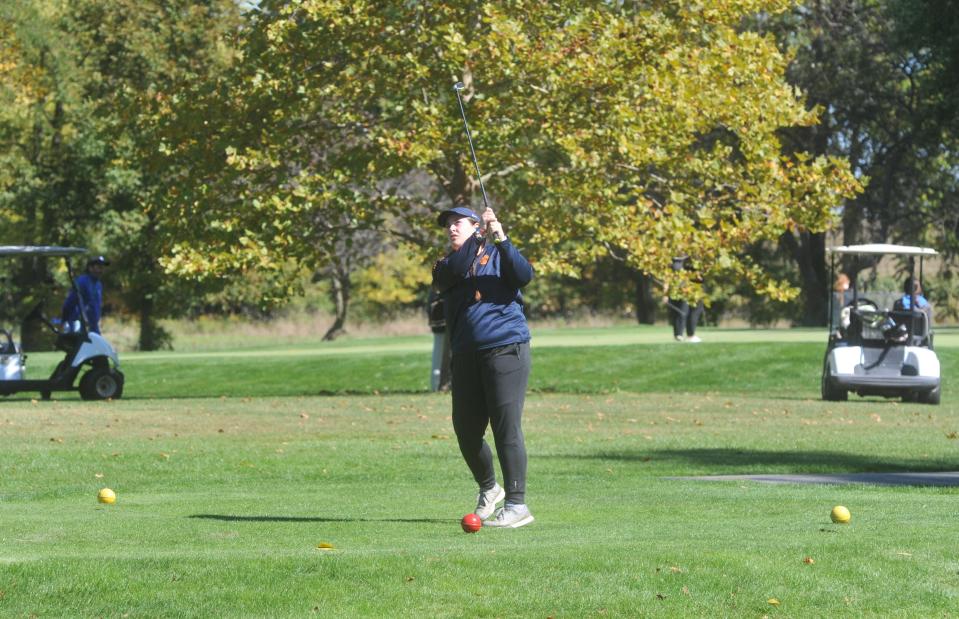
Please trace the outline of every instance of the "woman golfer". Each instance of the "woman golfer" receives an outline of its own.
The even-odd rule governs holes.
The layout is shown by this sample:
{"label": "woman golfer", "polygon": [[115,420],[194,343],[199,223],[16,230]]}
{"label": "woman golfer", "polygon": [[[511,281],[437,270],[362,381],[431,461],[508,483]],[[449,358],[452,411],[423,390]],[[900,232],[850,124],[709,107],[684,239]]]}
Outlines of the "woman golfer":
{"label": "woman golfer", "polygon": [[[529,330],[523,313],[520,289],[531,281],[533,273],[529,263],[510,242],[492,210],[487,208],[481,218],[487,237],[480,234],[480,217],[468,207],[456,207],[439,214],[439,224],[447,230],[452,251],[433,267],[433,286],[444,296],[446,321],[452,348],[452,420],[461,452],[480,489],[475,512],[487,526],[516,528],[534,521],[525,501],[527,459],[521,421],[530,367]],[[488,424],[491,428],[504,480],[504,488],[497,484],[491,449],[483,438]],[[497,511],[496,504],[505,498],[505,505]]]}

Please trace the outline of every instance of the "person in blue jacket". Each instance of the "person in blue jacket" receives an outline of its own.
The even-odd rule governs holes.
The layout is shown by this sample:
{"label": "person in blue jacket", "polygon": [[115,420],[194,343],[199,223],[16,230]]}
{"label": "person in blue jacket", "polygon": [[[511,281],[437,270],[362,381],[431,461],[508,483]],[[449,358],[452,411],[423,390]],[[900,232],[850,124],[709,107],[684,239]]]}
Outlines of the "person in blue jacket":
{"label": "person in blue jacket", "polygon": [[61,318],[65,333],[79,331],[79,324],[81,312],[81,301],[84,315],[87,322],[88,331],[99,334],[103,292],[101,278],[106,266],[111,263],[102,256],[98,256],[87,261],[86,272],[77,277],[62,307]]}
{"label": "person in blue jacket", "polygon": [[[475,511],[486,526],[517,528],[535,520],[526,504],[527,455],[521,421],[531,363],[529,330],[523,311],[521,289],[532,280],[533,269],[505,234],[493,211],[487,208],[481,217],[467,207],[456,207],[439,214],[438,222],[448,233],[452,251],[433,266],[433,286],[444,297],[446,322],[452,349],[452,419],[460,450],[480,490]],[[491,427],[504,482],[503,487],[497,483],[491,450],[484,438],[487,426]],[[496,504],[505,499],[503,507],[496,510]]]}
{"label": "person in blue jacket", "polygon": [[895,310],[913,310],[920,311],[925,314],[929,326],[932,322],[932,307],[930,303],[923,295],[923,291],[920,283],[918,279],[909,276],[903,283],[903,296],[895,302],[893,306]]}

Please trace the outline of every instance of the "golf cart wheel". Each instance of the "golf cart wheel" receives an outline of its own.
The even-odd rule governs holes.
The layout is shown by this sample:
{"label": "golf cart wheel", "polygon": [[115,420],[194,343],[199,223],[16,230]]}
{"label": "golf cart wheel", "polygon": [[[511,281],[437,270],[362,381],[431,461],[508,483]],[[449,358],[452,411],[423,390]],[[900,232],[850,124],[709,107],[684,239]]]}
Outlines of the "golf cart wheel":
{"label": "golf cart wheel", "polygon": [[826,401],[848,401],[848,393],[847,391],[836,386],[828,372],[828,367],[824,367],[821,385],[821,391],[822,399]]}
{"label": "golf cart wheel", "polygon": [[122,395],[124,380],[123,374],[118,371],[108,368],[95,368],[85,373],[79,384],[79,391],[82,399],[89,400],[119,399]]}
{"label": "golf cart wheel", "polygon": [[920,394],[918,400],[921,403],[933,405],[939,405],[941,398],[941,386],[936,386],[933,390]]}

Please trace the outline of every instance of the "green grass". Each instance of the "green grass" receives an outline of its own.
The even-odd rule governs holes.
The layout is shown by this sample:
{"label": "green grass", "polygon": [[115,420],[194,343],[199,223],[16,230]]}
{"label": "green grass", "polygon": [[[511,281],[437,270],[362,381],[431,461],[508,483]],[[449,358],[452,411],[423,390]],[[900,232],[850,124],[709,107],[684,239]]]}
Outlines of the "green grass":
{"label": "green grass", "polygon": [[[959,420],[951,389],[958,347],[939,343],[945,378],[943,405],[934,407],[870,398],[830,404],[817,400],[822,343],[801,333],[764,333],[750,344],[716,331],[702,346],[677,346],[654,340],[591,346],[611,334],[597,332],[585,337],[557,332],[538,337],[525,425],[530,456],[529,501],[537,522],[523,529],[462,534],[457,522],[476,494],[450,428],[448,395],[421,393],[428,367],[428,340],[391,341],[378,353],[375,341],[354,341],[319,350],[264,348],[259,354],[125,355],[129,400],[85,404],[69,394],[47,403],[14,396],[0,408],[0,616],[207,617],[211,616],[546,617],[621,616],[949,616],[959,607],[959,557],[954,550],[956,489],[683,481],[670,477],[714,474],[957,470]],[[839,502],[852,510],[852,524],[833,525],[827,514]],[[116,506],[96,504],[96,490],[106,485],[118,491]]]}
{"label": "green grass", "polygon": [[[818,398],[824,340],[822,330],[706,330],[707,342],[699,345],[677,345],[663,328],[553,330],[534,334],[534,362],[530,388],[535,391],[584,393],[619,392],[712,392],[765,395],[787,398]],[[254,397],[342,394],[375,394],[427,392],[432,336],[364,339],[300,346],[270,346],[263,342],[250,342],[251,349],[181,353],[127,353],[120,358],[126,378],[125,398]],[[959,333],[948,330],[937,335],[937,350],[945,372],[959,365]],[[30,355],[29,377],[47,376],[61,356],[50,353]],[[56,394],[57,398],[77,398],[76,394]],[[945,398],[951,388],[946,380]]]}

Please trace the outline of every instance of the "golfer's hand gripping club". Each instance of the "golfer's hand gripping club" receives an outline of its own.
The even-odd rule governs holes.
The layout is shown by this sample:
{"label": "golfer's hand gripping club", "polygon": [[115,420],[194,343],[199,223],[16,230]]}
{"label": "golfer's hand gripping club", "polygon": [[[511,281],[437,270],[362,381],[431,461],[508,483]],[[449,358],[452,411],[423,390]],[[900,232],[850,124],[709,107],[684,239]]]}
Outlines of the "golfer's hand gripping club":
{"label": "golfer's hand gripping club", "polygon": [[505,239],[506,235],[500,222],[498,221],[494,212],[491,208],[487,207],[481,215],[482,227],[488,237],[492,239],[495,242],[500,242]]}

